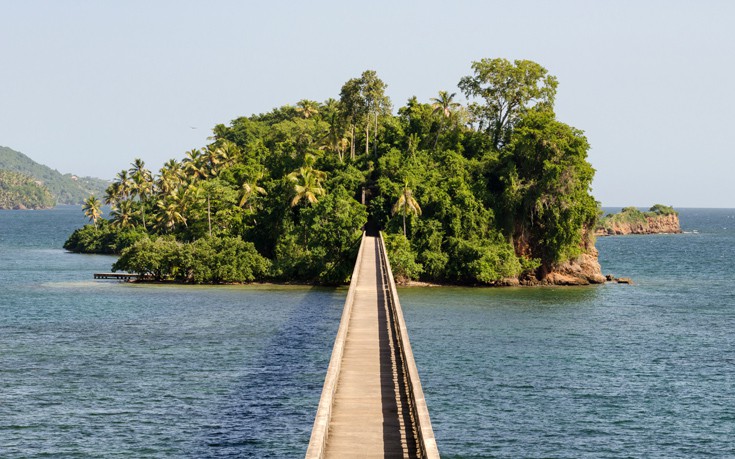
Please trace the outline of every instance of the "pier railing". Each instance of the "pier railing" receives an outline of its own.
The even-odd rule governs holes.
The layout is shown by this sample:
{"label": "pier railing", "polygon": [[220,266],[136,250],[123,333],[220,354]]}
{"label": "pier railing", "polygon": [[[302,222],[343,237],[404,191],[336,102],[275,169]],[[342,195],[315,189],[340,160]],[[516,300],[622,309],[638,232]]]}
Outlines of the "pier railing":
{"label": "pier railing", "polygon": [[385,294],[396,329],[396,340],[404,366],[408,399],[418,445],[417,457],[436,459],[440,457],[429,415],[428,408],[426,403],[417,368],[412,351],[404,318],[386,249],[382,231],[379,240],[380,259],[383,269]]}
{"label": "pier railing", "polygon": [[[378,261],[382,275],[382,281],[378,287],[383,290],[390,317],[391,326],[403,369],[405,393],[408,403],[412,426],[408,427],[412,429],[416,440],[417,457],[431,459],[439,459],[439,454],[420,380],[408,336],[407,330],[383,238],[382,233],[377,241]],[[324,457],[328,438],[333,405],[342,363],[350,320],[352,313],[365,243],[365,232],[363,234],[357,258],[326,376],[306,455],[306,459],[319,459]]]}
{"label": "pier railing", "polygon": [[324,457],[335,393],[344,351],[347,333],[353,305],[362,258],[365,239],[365,232],[363,232],[362,239],[353,271],[347,296],[326,376],[306,455],[306,459],[317,459]]}

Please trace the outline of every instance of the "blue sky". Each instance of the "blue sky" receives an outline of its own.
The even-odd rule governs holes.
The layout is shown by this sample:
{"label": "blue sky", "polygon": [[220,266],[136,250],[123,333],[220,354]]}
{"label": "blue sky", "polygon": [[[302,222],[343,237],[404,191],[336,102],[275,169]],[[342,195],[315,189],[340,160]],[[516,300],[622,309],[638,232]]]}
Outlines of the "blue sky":
{"label": "blue sky", "polygon": [[109,178],[139,156],[154,170],[171,157],[181,158],[187,150],[205,145],[214,125],[306,98],[319,100],[337,96],[343,82],[373,68],[388,85],[388,94],[397,108],[413,95],[426,102],[440,90],[456,91],[459,78],[470,73],[470,62],[491,56],[538,61],[560,80],[556,106],[559,119],[585,131],[592,146],[589,159],[597,171],[593,195],[606,206],[669,204],[681,207],[735,207],[735,163],[732,140],[735,100],[732,84],[735,68],[735,1],[650,1],[387,1],[359,2],[127,1],[123,2],[0,0],[0,142],[60,171]]}

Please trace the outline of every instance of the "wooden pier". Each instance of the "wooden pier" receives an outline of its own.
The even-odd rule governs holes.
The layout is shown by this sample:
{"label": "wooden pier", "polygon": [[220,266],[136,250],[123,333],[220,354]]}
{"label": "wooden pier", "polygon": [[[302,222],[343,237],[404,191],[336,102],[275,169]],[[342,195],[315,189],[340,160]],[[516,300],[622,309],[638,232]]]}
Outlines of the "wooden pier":
{"label": "wooden pier", "polygon": [[396,457],[401,458],[439,458],[438,451],[398,297],[382,237],[364,236],[361,244],[318,408],[306,459],[355,457],[368,458]]}
{"label": "wooden pier", "polygon": [[137,280],[141,278],[141,276],[137,274],[121,273],[94,273],[94,279],[111,280],[132,281]]}

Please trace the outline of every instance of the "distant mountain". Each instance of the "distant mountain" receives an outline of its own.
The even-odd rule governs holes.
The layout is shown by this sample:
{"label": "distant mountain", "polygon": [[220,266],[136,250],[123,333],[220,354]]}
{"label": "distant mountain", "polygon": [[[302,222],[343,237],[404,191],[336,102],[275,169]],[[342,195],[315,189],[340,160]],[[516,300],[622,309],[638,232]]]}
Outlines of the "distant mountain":
{"label": "distant mountain", "polygon": [[34,178],[49,190],[59,204],[81,204],[89,195],[93,194],[101,198],[110,182],[100,179],[91,177],[80,177],[70,174],[64,174],[34,161],[24,154],[0,145],[0,169],[19,173]]}

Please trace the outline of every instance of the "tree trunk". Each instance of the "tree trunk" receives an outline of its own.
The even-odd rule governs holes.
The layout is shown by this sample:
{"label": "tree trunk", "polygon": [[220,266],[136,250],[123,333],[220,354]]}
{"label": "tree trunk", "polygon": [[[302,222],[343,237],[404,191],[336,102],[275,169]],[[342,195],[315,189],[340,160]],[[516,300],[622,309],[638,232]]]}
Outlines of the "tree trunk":
{"label": "tree trunk", "polygon": [[435,136],[435,141],[433,147],[434,151],[436,151],[437,146],[439,137],[441,130],[441,124],[439,128],[437,131],[436,138]]}
{"label": "tree trunk", "polygon": [[142,221],[144,230],[148,228],[146,226],[145,211],[144,203],[142,199],[142,198],[139,198],[140,204],[141,205]]}
{"label": "tree trunk", "polygon": [[355,158],[355,125],[351,123],[351,132],[350,149],[351,159],[354,160]]}
{"label": "tree trunk", "polygon": [[369,130],[370,122],[369,113],[367,119],[365,133],[366,137],[365,142],[365,152],[366,158],[369,154]]}
{"label": "tree trunk", "polygon": [[404,206],[403,219],[403,229],[404,237],[407,237],[406,226],[406,209]]}
{"label": "tree trunk", "polygon": [[211,239],[212,235],[211,216],[210,199],[209,195],[207,195],[207,206],[208,220],[208,224],[209,236]]}
{"label": "tree trunk", "polygon": [[377,159],[377,142],[378,122],[378,114],[376,111],[375,115],[374,136],[374,154]]}

